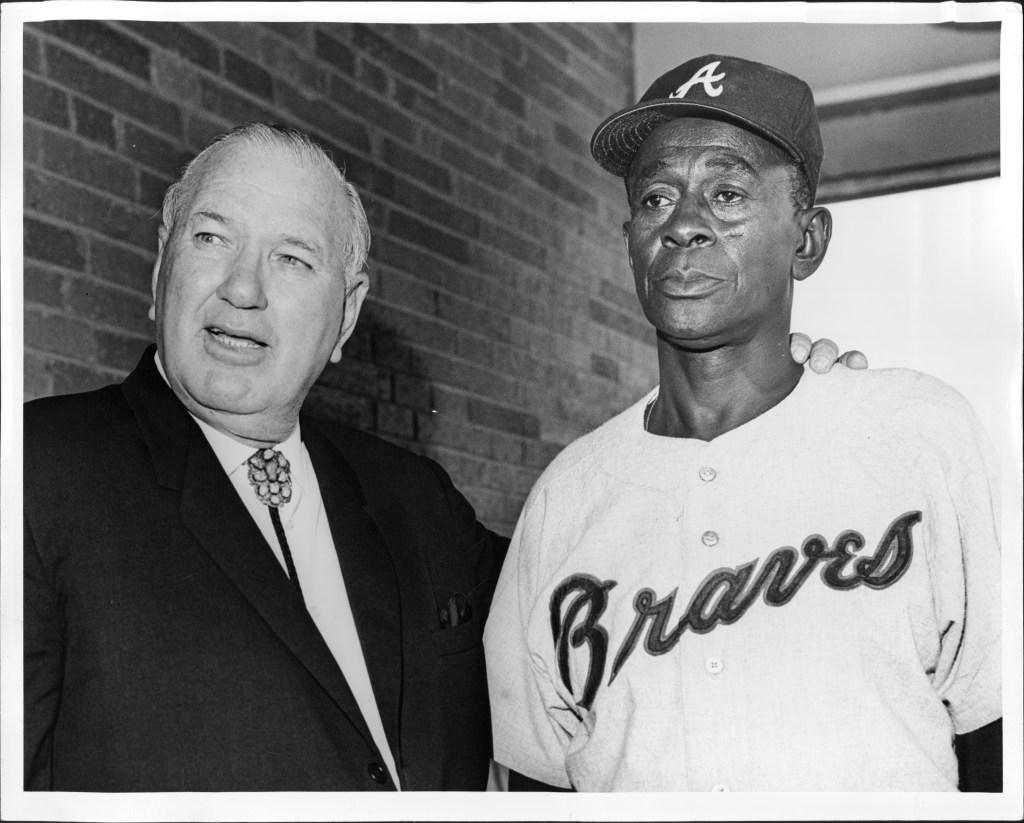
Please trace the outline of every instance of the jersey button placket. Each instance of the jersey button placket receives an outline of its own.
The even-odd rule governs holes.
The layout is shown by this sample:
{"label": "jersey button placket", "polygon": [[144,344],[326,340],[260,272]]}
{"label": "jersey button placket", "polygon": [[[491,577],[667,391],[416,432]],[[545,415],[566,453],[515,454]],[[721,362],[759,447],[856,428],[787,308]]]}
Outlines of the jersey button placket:
{"label": "jersey button placket", "polygon": [[[708,494],[713,490],[710,485],[714,482],[718,474],[717,470],[705,462],[697,471],[697,475],[700,481],[699,486],[705,489]],[[701,535],[701,541],[704,546],[708,548],[714,548],[719,542],[719,535],[715,530],[707,529]]]}

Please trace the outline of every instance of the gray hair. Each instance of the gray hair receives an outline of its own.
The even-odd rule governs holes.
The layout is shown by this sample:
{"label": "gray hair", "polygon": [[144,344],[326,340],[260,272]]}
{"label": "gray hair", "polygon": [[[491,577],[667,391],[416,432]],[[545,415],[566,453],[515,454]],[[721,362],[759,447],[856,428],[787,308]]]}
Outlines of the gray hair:
{"label": "gray hair", "polygon": [[325,150],[304,133],[293,128],[268,123],[254,122],[238,126],[217,136],[200,152],[180,170],[179,178],[165,192],[162,205],[160,231],[162,239],[169,235],[184,205],[190,201],[199,187],[203,171],[215,161],[221,153],[240,144],[265,149],[284,148],[299,162],[317,169],[337,181],[343,202],[347,203],[352,225],[346,240],[343,258],[344,275],[347,279],[364,268],[370,245],[370,232],[366,215],[357,191]]}

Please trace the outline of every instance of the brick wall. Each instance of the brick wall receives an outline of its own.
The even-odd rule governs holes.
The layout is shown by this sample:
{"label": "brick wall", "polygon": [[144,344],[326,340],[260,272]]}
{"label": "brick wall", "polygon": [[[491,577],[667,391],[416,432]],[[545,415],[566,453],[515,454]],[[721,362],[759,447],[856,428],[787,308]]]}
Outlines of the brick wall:
{"label": "brick wall", "polygon": [[599,120],[632,100],[632,36],[629,24],[401,25],[52,21],[25,27],[25,397],[90,389],[120,379],[131,369],[154,333],[147,314],[159,203],[177,168],[214,135],[237,123],[260,119],[292,125],[311,133],[333,152],[363,196],[373,234],[370,296],[341,365],[329,366],[309,397],[309,411],[341,419],[440,460],[488,524],[510,533],[522,501],[539,472],[563,445],[634,400],[655,382],[653,340],[636,308],[618,231],[626,210],[620,183],[589,160],[588,139]]}

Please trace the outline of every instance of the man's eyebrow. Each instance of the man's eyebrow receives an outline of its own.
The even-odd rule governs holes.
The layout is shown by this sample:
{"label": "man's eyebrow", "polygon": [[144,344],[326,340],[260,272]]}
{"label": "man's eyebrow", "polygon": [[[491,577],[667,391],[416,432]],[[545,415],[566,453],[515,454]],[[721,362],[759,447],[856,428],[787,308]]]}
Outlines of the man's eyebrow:
{"label": "man's eyebrow", "polygon": [[760,179],[761,175],[753,165],[738,155],[728,154],[720,154],[712,157],[705,161],[705,166],[710,169],[728,172],[740,172],[751,176],[756,179]]}
{"label": "man's eyebrow", "polygon": [[233,221],[231,219],[216,212],[203,210],[199,210],[190,215],[190,220],[195,220],[198,218],[203,218],[208,219],[223,225],[231,225]]}
{"label": "man's eyebrow", "polygon": [[318,246],[293,235],[281,235],[280,240],[284,244],[295,246],[319,258],[322,254],[321,250]]}
{"label": "man's eyebrow", "polygon": [[[743,173],[760,181],[761,176],[753,164],[742,157],[731,152],[726,154],[717,154],[704,161],[704,166],[711,170],[736,173]],[[640,168],[635,177],[631,179],[629,187],[629,195],[645,185],[663,171],[671,168],[673,164],[665,160],[653,160]]]}
{"label": "man's eyebrow", "polygon": [[637,189],[647,184],[651,179],[655,177],[661,172],[670,167],[670,163],[664,160],[656,160],[646,164],[640,168],[635,176],[627,177],[628,185],[628,189],[630,196]]}

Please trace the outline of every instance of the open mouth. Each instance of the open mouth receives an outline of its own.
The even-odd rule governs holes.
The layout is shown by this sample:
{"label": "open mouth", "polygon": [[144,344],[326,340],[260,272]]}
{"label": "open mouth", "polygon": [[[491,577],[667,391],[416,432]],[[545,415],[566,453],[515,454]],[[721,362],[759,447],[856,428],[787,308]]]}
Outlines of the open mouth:
{"label": "open mouth", "polygon": [[242,349],[256,349],[265,347],[266,344],[260,341],[236,332],[227,331],[219,327],[207,327],[206,330],[208,334],[220,343],[231,348]]}

